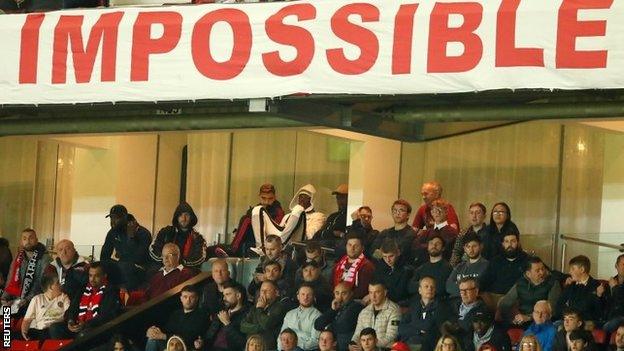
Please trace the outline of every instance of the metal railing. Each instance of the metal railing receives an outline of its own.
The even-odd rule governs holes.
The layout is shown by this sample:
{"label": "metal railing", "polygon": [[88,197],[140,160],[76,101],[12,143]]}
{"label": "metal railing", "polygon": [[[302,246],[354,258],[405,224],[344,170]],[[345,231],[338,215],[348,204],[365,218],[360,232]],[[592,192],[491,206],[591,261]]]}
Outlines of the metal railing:
{"label": "metal railing", "polygon": [[[592,245],[604,247],[617,250],[624,253],[624,243],[618,244],[620,245],[615,244],[605,243],[593,240],[569,236],[562,234],[558,238],[568,241],[572,241]],[[565,267],[566,261],[566,257],[567,243],[564,241],[561,246],[561,267]]]}

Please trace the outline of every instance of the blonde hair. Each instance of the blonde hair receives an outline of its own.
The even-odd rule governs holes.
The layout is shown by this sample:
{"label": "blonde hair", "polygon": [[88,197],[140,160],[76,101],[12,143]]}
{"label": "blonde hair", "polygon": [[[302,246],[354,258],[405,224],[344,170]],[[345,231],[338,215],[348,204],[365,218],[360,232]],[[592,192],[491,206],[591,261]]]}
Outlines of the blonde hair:
{"label": "blonde hair", "polygon": [[542,351],[541,345],[540,344],[535,335],[526,335],[521,338],[521,339],[518,345],[518,351],[522,351],[522,344],[525,342],[533,342],[535,347],[531,350],[533,351]]}
{"label": "blonde hair", "polygon": [[187,349],[187,347],[184,341],[181,337],[177,335],[174,335],[170,337],[167,342],[166,351],[170,351],[174,350],[169,348],[172,347],[172,341],[176,340],[176,341],[180,342],[182,346],[184,351],[188,350]]}
{"label": "blonde hair", "polygon": [[455,351],[461,351],[461,346],[458,341],[454,336],[447,334],[443,334],[438,340],[435,349],[435,351],[442,351],[442,345],[444,340],[446,339],[450,339],[452,340],[454,345],[455,345]]}
{"label": "blonde hair", "polygon": [[255,341],[259,343],[261,346],[261,351],[265,351],[266,347],[263,339],[261,335],[257,334],[255,334],[248,337],[245,347],[245,351],[248,351],[251,341]]}

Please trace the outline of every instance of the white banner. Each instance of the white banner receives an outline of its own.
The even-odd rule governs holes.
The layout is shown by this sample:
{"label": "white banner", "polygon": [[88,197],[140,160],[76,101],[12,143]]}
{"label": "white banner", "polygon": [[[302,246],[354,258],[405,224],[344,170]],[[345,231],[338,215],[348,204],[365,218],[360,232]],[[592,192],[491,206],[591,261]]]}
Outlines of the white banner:
{"label": "white banner", "polygon": [[578,89],[599,88],[624,88],[624,1],[604,0],[529,0],[425,1],[389,0],[361,2],[319,0],[290,2],[60,11],[41,14],[0,16],[0,104],[25,104],[219,99],[273,97],[298,93],[321,94],[391,94],[446,93],[497,89],[542,88]]}

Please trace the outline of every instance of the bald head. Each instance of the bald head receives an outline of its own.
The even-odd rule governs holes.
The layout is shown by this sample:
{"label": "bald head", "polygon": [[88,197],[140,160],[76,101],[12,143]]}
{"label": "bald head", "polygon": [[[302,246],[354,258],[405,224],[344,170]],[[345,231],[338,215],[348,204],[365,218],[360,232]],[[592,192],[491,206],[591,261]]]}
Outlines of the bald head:
{"label": "bald head", "polygon": [[230,276],[226,259],[217,259],[212,263],[211,270],[212,277],[215,282],[219,285],[221,285],[226,282],[230,280]]}
{"label": "bald head", "polygon": [[57,255],[63,266],[67,266],[73,264],[77,257],[77,253],[74,246],[73,242],[67,239],[63,239],[56,244],[55,249]]}
{"label": "bald head", "polygon": [[163,246],[162,253],[163,265],[165,270],[169,271],[180,265],[180,249],[176,244],[172,243],[168,243]]}

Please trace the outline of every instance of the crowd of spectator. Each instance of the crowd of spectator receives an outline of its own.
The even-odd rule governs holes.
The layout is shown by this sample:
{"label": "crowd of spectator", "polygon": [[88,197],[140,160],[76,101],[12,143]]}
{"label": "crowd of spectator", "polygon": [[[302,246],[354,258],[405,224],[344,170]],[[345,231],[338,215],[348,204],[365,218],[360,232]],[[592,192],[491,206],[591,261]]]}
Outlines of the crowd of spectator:
{"label": "crowd of spectator", "polygon": [[[111,223],[98,261],[88,262],[77,253],[71,240],[57,242],[52,257],[33,229],[24,229],[16,256],[5,255],[11,263],[3,279],[2,305],[10,307],[13,318],[22,318],[21,335],[22,339],[79,338],[124,312],[125,300],[135,291],[143,291],[147,301],[183,284],[178,305],[171,307],[165,322],[149,326],[142,340],[129,340],[122,334],[102,342],[101,350],[144,348],[148,351],[175,350],[319,350],[510,351],[514,346],[519,351],[599,351],[608,347],[616,351],[624,351],[624,254],[615,261],[616,274],[605,281],[592,278],[590,258],[582,255],[570,258],[568,272],[556,272],[537,256],[523,251],[520,231],[511,220],[511,208],[503,202],[493,205],[487,225],[485,204],[474,202],[467,210],[469,225],[462,229],[455,208],[442,197],[442,187],[435,181],[422,185],[423,202],[410,226],[411,205],[403,199],[396,200],[390,207],[394,225],[381,231],[373,229],[373,210],[365,205],[352,214],[353,223],[347,227],[347,186],[343,183],[333,192],[339,210],[327,216],[313,209],[314,186],[307,185],[298,190],[287,214],[281,208],[274,185],[264,184],[259,190],[261,212],[252,209],[242,216],[231,245],[209,246],[195,227],[198,219],[189,203],[182,203],[175,209],[171,224],[161,229],[154,238],[122,205],[114,205],[107,215]],[[231,277],[226,256],[259,254],[259,264],[247,287]],[[210,257],[211,279],[203,285],[187,285]],[[264,232],[258,241],[258,213],[266,219],[260,225],[275,226],[275,233]],[[606,335],[605,340],[596,342],[596,331]],[[307,231],[306,222],[314,221],[314,232]]]}

